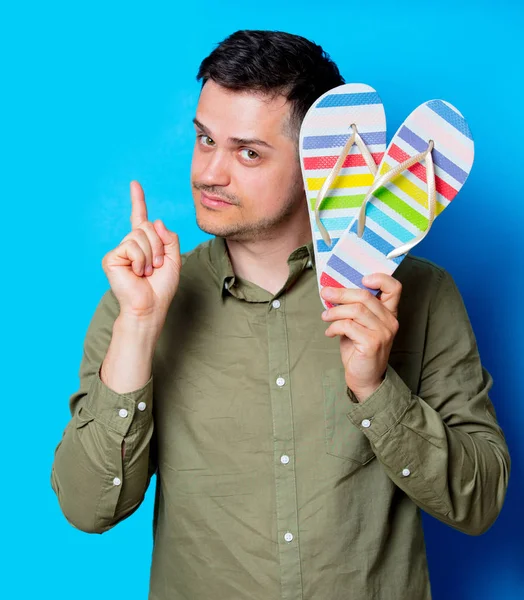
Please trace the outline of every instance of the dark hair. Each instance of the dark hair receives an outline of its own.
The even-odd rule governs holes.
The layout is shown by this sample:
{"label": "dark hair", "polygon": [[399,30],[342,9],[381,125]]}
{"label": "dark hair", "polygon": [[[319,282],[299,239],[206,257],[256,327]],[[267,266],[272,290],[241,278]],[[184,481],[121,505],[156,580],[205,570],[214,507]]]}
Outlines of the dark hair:
{"label": "dark hair", "polygon": [[345,82],[337,66],[320,46],[301,36],[279,31],[253,30],[240,30],[227,37],[201,63],[197,76],[197,81],[202,80],[202,88],[209,79],[226,88],[233,90],[251,90],[275,95],[282,94],[292,103],[290,126],[297,137],[300,125],[308,109],[320,95]]}

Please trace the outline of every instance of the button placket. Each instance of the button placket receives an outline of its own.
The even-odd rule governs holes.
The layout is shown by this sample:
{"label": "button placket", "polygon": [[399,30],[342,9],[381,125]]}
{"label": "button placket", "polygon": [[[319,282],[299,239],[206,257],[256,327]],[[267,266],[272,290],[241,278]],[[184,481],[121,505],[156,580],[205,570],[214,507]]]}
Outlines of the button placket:
{"label": "button placket", "polygon": [[276,501],[276,510],[280,557],[282,596],[290,600],[301,600],[303,596],[300,554],[298,539],[298,508],[295,477],[295,461],[291,461],[290,456],[295,456],[295,445],[292,414],[292,387],[289,375],[288,340],[285,310],[286,297],[281,296],[278,307],[274,304],[267,312],[270,390],[271,407],[273,419],[273,437]]}

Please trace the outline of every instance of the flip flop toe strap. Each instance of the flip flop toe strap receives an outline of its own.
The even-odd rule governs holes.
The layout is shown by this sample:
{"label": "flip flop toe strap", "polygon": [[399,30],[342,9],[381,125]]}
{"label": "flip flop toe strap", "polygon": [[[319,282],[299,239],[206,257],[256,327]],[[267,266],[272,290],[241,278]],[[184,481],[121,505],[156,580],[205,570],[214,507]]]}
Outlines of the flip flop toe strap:
{"label": "flip flop toe strap", "polygon": [[322,237],[327,246],[331,246],[331,239],[327,230],[321,221],[319,213],[321,205],[326,197],[328,191],[331,187],[338,176],[343,164],[353,145],[357,145],[369,170],[376,176],[377,166],[371,154],[359,133],[355,124],[351,125],[352,132],[340,154],[337,161],[324,181],[322,186],[317,195],[314,205],[315,220]]}
{"label": "flip flop toe strap", "polygon": [[434,144],[433,140],[430,140],[427,148],[423,151],[404,161],[391,169],[374,181],[362,203],[358,216],[358,224],[357,235],[361,238],[364,232],[366,220],[366,210],[367,204],[376,191],[394,179],[405,170],[414,165],[424,160],[426,164],[426,174],[428,201],[428,223],[427,228],[408,242],[391,251],[385,258],[390,259],[395,258],[410,251],[415,246],[428,234],[435,217],[436,207],[436,186],[434,165],[432,155]]}

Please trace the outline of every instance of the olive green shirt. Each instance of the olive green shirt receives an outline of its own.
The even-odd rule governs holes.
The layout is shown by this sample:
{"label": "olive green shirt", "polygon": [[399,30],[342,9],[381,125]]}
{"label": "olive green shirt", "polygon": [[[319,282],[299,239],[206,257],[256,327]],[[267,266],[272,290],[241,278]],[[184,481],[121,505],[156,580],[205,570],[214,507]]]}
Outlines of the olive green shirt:
{"label": "olive green shirt", "polygon": [[290,254],[288,281],[275,295],[234,275],[224,239],[216,237],[184,255],[180,284],[156,347],[151,378],[140,390],[118,395],[101,381],[99,373],[120,307],[111,289],[103,295],[87,331],[80,371],[80,388],[70,398],[71,419],[56,450],[51,479],[63,513],[74,526],[88,532],[105,532],[138,508],[155,471],[154,539],[149,600],[428,600],[431,596],[420,509],[466,534],[479,535],[492,525],[503,505],[510,468],[508,450],[488,395],[493,380],[481,367],[477,347],[461,297],[447,272],[425,260],[407,256],[394,274],[403,284],[398,320],[400,324],[383,384],[361,404],[346,387],[338,339],[325,337],[311,242]]}

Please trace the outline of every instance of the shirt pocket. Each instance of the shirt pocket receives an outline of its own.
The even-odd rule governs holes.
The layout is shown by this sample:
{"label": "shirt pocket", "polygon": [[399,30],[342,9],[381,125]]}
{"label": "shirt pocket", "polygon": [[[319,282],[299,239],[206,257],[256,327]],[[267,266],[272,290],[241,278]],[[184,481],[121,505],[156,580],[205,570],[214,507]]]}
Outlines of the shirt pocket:
{"label": "shirt pocket", "polygon": [[325,444],[327,453],[336,457],[352,462],[356,468],[369,462],[376,457],[368,439],[350,420],[347,415],[353,404],[347,393],[347,385],[345,381],[345,373],[343,368],[336,368],[323,371],[322,381],[324,401],[325,423]]}

